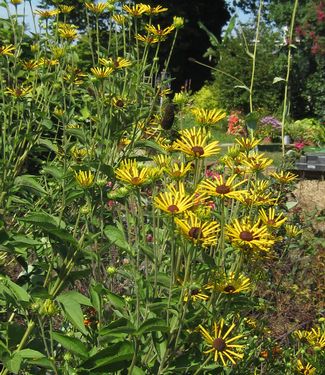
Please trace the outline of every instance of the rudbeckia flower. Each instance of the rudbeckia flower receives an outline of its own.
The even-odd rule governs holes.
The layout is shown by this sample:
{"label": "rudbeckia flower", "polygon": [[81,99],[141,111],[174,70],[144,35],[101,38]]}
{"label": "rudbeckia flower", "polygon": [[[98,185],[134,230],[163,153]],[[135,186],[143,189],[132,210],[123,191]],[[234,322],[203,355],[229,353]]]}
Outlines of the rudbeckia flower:
{"label": "rudbeckia flower", "polygon": [[128,184],[135,186],[143,185],[145,183],[149,182],[150,176],[149,172],[149,168],[145,167],[140,167],[136,160],[127,160],[122,162],[120,166],[115,170],[115,174],[118,179]]}
{"label": "rudbeckia flower", "polygon": [[231,176],[225,181],[221,174],[219,177],[212,180],[206,180],[201,182],[197,188],[197,192],[206,195],[213,196],[221,198],[229,198],[238,199],[242,197],[243,195],[247,194],[247,190],[236,190],[239,186],[246,182],[245,180],[235,183],[236,175]]}
{"label": "rudbeckia flower", "polygon": [[242,359],[245,355],[242,353],[237,353],[236,350],[241,350],[245,346],[240,344],[235,344],[236,340],[240,339],[244,335],[238,335],[234,337],[230,338],[228,337],[235,327],[234,322],[223,334],[224,328],[224,319],[221,319],[220,324],[214,323],[214,329],[211,335],[201,324],[199,327],[200,332],[204,339],[206,343],[210,348],[203,353],[208,354],[212,353],[215,363],[220,359],[223,364],[226,368],[228,360],[233,364],[237,364],[235,359]]}
{"label": "rudbeckia flower", "polygon": [[217,235],[220,229],[220,225],[215,221],[203,221],[194,214],[190,212],[185,219],[181,219],[177,218],[175,220],[176,225],[184,236],[194,243],[198,244],[202,244],[202,246],[206,246],[215,245],[217,242]]}
{"label": "rudbeckia flower", "polygon": [[209,134],[202,128],[196,129],[195,127],[190,129],[186,129],[181,132],[181,138],[176,140],[174,143],[174,149],[182,152],[194,158],[204,158],[212,156],[217,154],[221,150],[218,146],[219,142],[217,141],[213,141],[209,143]]}
{"label": "rudbeckia flower", "polygon": [[250,285],[250,279],[242,274],[237,275],[231,271],[229,274],[225,274],[219,279],[214,282],[209,283],[206,287],[206,289],[214,289],[220,293],[229,294],[236,294],[249,291]]}
{"label": "rudbeckia flower", "polygon": [[270,236],[265,225],[261,226],[259,221],[254,224],[251,223],[247,220],[243,220],[241,222],[237,219],[231,224],[226,225],[226,234],[230,239],[233,244],[241,248],[250,248],[256,250],[268,251],[273,244],[274,244],[274,240],[270,239]]}

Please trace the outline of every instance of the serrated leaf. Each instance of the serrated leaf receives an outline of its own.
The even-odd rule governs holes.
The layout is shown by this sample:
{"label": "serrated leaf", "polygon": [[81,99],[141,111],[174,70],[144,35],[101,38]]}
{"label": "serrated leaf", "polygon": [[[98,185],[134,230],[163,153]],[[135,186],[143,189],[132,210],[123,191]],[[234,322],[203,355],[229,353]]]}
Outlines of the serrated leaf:
{"label": "serrated leaf", "polygon": [[53,331],[52,335],[53,339],[62,345],[64,348],[82,358],[85,359],[89,357],[89,352],[85,344],[80,341],[80,339],[79,339],[61,334]]}
{"label": "serrated leaf", "polygon": [[36,246],[42,244],[42,242],[22,235],[16,235],[15,237],[14,235],[12,239],[9,244],[15,247],[25,247]]}
{"label": "serrated leaf", "polygon": [[14,182],[15,186],[22,187],[29,189],[30,189],[35,193],[41,196],[48,194],[45,190],[39,183],[35,178],[34,176],[30,175],[25,175],[16,177]]}

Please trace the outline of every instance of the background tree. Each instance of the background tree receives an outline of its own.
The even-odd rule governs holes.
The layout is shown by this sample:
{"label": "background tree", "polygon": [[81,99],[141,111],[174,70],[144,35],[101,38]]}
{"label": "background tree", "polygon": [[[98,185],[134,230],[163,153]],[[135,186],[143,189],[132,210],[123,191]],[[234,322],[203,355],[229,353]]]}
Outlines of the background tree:
{"label": "background tree", "polygon": [[[207,35],[198,26],[199,20],[221,40],[221,32],[223,27],[230,17],[225,0],[216,0],[212,2],[208,2],[204,0],[166,0],[162,2],[161,0],[141,1],[137,3],[143,2],[153,5],[162,5],[168,8],[168,12],[161,15],[156,21],[165,26],[170,24],[173,16],[179,16],[185,19],[184,27],[180,32],[176,41],[175,49],[170,62],[169,71],[172,76],[176,78],[173,84],[173,88],[177,90],[184,84],[186,80],[191,80],[191,88],[195,90],[199,89],[207,79],[211,78],[211,72],[207,69],[192,62],[189,62],[189,58],[197,59],[202,61],[202,57],[209,46],[209,40]],[[166,59],[170,46],[167,44],[162,47],[160,58],[162,62]]]}

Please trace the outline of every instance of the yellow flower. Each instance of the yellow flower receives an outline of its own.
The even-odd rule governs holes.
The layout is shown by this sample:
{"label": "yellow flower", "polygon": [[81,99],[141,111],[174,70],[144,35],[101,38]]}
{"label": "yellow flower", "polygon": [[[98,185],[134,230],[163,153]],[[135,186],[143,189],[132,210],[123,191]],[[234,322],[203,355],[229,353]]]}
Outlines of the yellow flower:
{"label": "yellow flower", "polygon": [[99,58],[99,62],[103,65],[107,67],[109,67],[113,69],[120,69],[131,66],[132,64],[130,61],[121,57],[117,57],[116,59],[111,58],[107,59],[103,58]]}
{"label": "yellow flower", "polygon": [[203,292],[200,288],[192,287],[190,288],[185,292],[183,300],[184,302],[188,302],[190,300],[194,302],[199,301],[207,301],[209,298],[209,296]]}
{"label": "yellow flower", "polygon": [[107,67],[95,67],[90,69],[94,76],[99,79],[103,79],[108,77],[114,70],[114,69]]}
{"label": "yellow flower", "polygon": [[184,25],[184,19],[185,18],[181,17],[174,16],[173,19],[173,27],[174,25],[175,29],[179,29],[183,27]]}
{"label": "yellow flower", "polygon": [[21,63],[24,69],[28,70],[32,70],[38,68],[36,67],[40,66],[40,62],[35,60],[24,60],[26,61],[22,61],[22,63]]}
{"label": "yellow flower", "polygon": [[274,172],[270,174],[273,178],[274,178],[281,184],[286,184],[295,181],[298,177],[298,176],[290,172],[281,171],[278,173]]}
{"label": "yellow flower", "polygon": [[164,150],[167,152],[171,152],[175,151],[175,144],[169,140],[165,138],[159,137],[156,140],[157,144]]}
{"label": "yellow flower", "polygon": [[229,275],[225,274],[220,279],[210,283],[206,287],[206,289],[213,289],[221,293],[228,294],[236,294],[246,292],[250,289],[250,279],[242,274],[237,275],[230,271]]}
{"label": "yellow flower", "polygon": [[190,129],[186,129],[181,132],[181,138],[174,142],[174,149],[181,151],[186,154],[195,158],[203,158],[212,156],[217,154],[221,150],[218,146],[219,142],[215,141],[208,143],[208,135],[203,128],[196,129],[195,127]]}
{"label": "yellow flower", "polygon": [[77,160],[78,161],[83,160],[88,154],[88,150],[85,148],[78,148],[77,146],[73,146],[70,151],[73,158]]}
{"label": "yellow flower", "polygon": [[145,167],[140,167],[136,160],[124,160],[121,164],[115,171],[116,178],[128,184],[135,186],[139,186],[145,183],[149,182],[150,177],[149,172],[149,168]]}
{"label": "yellow flower", "polygon": [[260,222],[252,224],[247,220],[242,220],[241,222],[237,219],[231,224],[226,225],[226,234],[230,239],[232,243],[236,246],[246,248],[250,248],[256,250],[268,251],[274,243],[274,240],[270,239],[270,236],[267,231],[267,227],[264,225],[260,226]]}
{"label": "yellow flower", "polygon": [[88,188],[91,187],[94,181],[95,175],[90,171],[81,171],[81,170],[77,173],[76,171],[75,173],[75,177],[77,182],[80,186],[84,188]]}
{"label": "yellow flower", "polygon": [[168,167],[171,162],[171,157],[163,154],[159,154],[153,157],[153,161],[155,162],[158,167],[163,168]]}
{"label": "yellow flower", "polygon": [[201,244],[203,246],[209,246],[217,244],[217,233],[219,232],[220,228],[219,224],[215,221],[211,221],[205,222],[201,221],[193,212],[189,212],[186,218],[184,219],[175,218],[175,222],[178,227],[183,235],[191,241],[197,244]]}
{"label": "yellow flower", "polygon": [[144,13],[148,15],[156,15],[160,13],[165,12],[169,9],[167,8],[165,8],[160,5],[153,7],[149,6],[151,5],[146,5],[146,9]]}
{"label": "yellow flower", "polygon": [[128,103],[128,101],[126,97],[122,97],[121,96],[117,97],[113,97],[112,99],[112,103],[114,107],[118,109],[122,109],[126,107]]}
{"label": "yellow flower", "polygon": [[265,193],[268,188],[270,184],[269,180],[256,180],[258,181],[253,181],[251,182],[252,186],[252,192],[253,190],[256,194],[261,193]]}
{"label": "yellow flower", "polygon": [[245,180],[235,183],[236,175],[230,176],[225,182],[222,175],[221,175],[213,180],[208,180],[202,181],[199,185],[197,189],[198,193],[205,195],[215,196],[221,198],[228,198],[237,199],[241,198],[244,193],[244,195],[248,192],[245,190],[236,190],[236,188],[246,182]]}
{"label": "yellow flower", "polygon": [[61,12],[57,9],[53,9],[55,10],[35,10],[34,13],[38,15],[42,18],[47,19],[55,16],[59,14]]}
{"label": "yellow flower", "polygon": [[248,167],[250,172],[255,172],[262,171],[272,164],[272,160],[267,158],[263,158],[264,154],[253,153],[244,158],[245,157],[243,154],[243,159],[242,164]]}
{"label": "yellow flower", "polygon": [[232,338],[228,338],[229,334],[232,332],[235,327],[234,322],[223,334],[224,326],[224,319],[221,319],[220,324],[214,323],[214,328],[212,336],[202,325],[199,325],[199,330],[205,341],[211,348],[203,353],[207,354],[213,353],[214,362],[218,362],[220,357],[223,366],[227,366],[226,361],[227,363],[229,359],[232,364],[237,364],[234,358],[239,359],[243,358],[243,353],[238,353],[234,350],[241,350],[245,346],[238,344],[234,344],[235,341],[244,336],[242,335],[238,335]]}
{"label": "yellow flower", "polygon": [[100,2],[96,4],[92,3],[85,3],[86,8],[91,12],[97,15],[98,15],[104,12],[107,7],[107,3]]}
{"label": "yellow flower", "polygon": [[124,25],[125,23],[126,17],[123,15],[113,15],[112,17],[115,22],[120,25]]}
{"label": "yellow flower", "polygon": [[316,368],[312,366],[312,365],[308,363],[305,365],[304,366],[302,362],[299,358],[297,361],[297,372],[298,370],[299,374],[306,375],[312,375],[316,374]]}
{"label": "yellow flower", "polygon": [[145,26],[145,30],[149,33],[153,35],[159,39],[157,40],[163,40],[176,28],[172,25],[167,27],[163,29],[161,29],[161,27],[159,24],[155,27],[154,25],[148,24],[146,25]]}
{"label": "yellow flower", "polygon": [[7,87],[5,91],[5,93],[15,97],[16,98],[20,98],[25,96],[29,94],[32,90],[33,89],[32,86],[28,86],[26,87],[20,86],[22,87],[12,88]]}
{"label": "yellow flower", "polygon": [[159,38],[155,37],[156,36],[149,35],[143,36],[139,34],[138,34],[134,37],[138,40],[143,42],[147,44],[154,44],[159,42]]}
{"label": "yellow flower", "polygon": [[139,17],[144,13],[147,11],[147,5],[140,3],[141,4],[136,4],[131,7],[127,5],[123,5],[123,10],[124,10],[130,15],[134,17]]}
{"label": "yellow flower", "polygon": [[291,238],[297,237],[300,234],[304,232],[298,228],[299,227],[292,225],[288,224],[284,226],[286,227],[285,228],[287,236]]}
{"label": "yellow flower", "polygon": [[165,168],[166,172],[173,178],[177,179],[178,178],[183,178],[192,168],[191,163],[186,164],[186,166],[183,162],[179,163],[175,162],[173,164],[168,167]]}
{"label": "yellow flower", "polygon": [[60,13],[65,14],[67,14],[71,12],[75,7],[76,6],[60,5],[59,6]]}
{"label": "yellow flower", "polygon": [[271,206],[277,203],[278,198],[273,197],[271,192],[267,193],[257,192],[252,189],[251,188],[247,194],[237,199],[243,204],[250,207],[251,206]]}
{"label": "yellow flower", "polygon": [[39,64],[41,65],[50,66],[54,66],[59,64],[59,60],[57,59],[50,59],[42,57],[41,59],[40,57]]}
{"label": "yellow flower", "polygon": [[218,109],[207,110],[199,108],[195,108],[191,111],[195,116],[197,122],[203,125],[213,125],[220,121],[221,120],[226,117],[226,113],[222,110]]}
{"label": "yellow flower", "polygon": [[78,34],[77,33],[76,26],[74,25],[61,23],[58,28],[58,33],[61,38],[70,40],[71,41],[76,39]]}
{"label": "yellow flower", "polygon": [[268,227],[271,228],[278,228],[288,219],[285,217],[283,217],[283,213],[280,213],[276,218],[275,214],[275,210],[273,206],[268,209],[268,213],[267,214],[263,208],[259,210],[259,217],[263,223],[264,224]]}
{"label": "yellow flower", "polygon": [[189,98],[189,96],[185,91],[177,93],[174,94],[173,103],[178,105],[182,105],[186,104]]}
{"label": "yellow flower", "polygon": [[310,332],[306,330],[297,330],[293,332],[294,336],[295,336],[303,343],[307,343],[308,341],[308,339],[307,339],[310,334]]}
{"label": "yellow flower", "polygon": [[254,149],[261,141],[252,137],[246,137],[248,138],[243,137],[243,138],[234,140],[238,143],[242,151],[246,151],[247,152]]}
{"label": "yellow flower", "polygon": [[12,56],[14,55],[13,51],[15,50],[15,46],[11,44],[7,45],[1,45],[0,48],[0,57],[1,55],[4,56]]}
{"label": "yellow flower", "polygon": [[84,81],[83,78],[87,76],[86,74],[82,72],[79,68],[68,66],[67,68],[67,72],[63,77],[63,79],[67,82],[71,84],[77,85],[81,85]]}
{"label": "yellow flower", "polygon": [[22,3],[22,0],[11,0],[11,3],[14,5],[18,5]]}
{"label": "yellow flower", "polygon": [[314,349],[321,350],[325,348],[325,332],[323,331],[321,331],[320,327],[315,328],[317,329],[313,328],[311,329],[310,333],[307,337],[307,339],[310,345],[312,345]]}
{"label": "yellow flower", "polygon": [[177,191],[171,184],[167,187],[169,191],[163,192],[158,195],[154,199],[155,206],[161,210],[166,212],[171,215],[176,215],[180,214],[184,212],[194,205],[194,195],[186,195],[184,185],[180,182]]}

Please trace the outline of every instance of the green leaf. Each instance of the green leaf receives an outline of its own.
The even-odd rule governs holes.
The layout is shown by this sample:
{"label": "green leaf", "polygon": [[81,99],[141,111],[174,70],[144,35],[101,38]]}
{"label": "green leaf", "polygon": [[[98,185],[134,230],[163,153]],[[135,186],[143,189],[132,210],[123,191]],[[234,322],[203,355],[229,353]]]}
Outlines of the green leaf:
{"label": "green leaf", "polygon": [[82,129],[76,128],[67,128],[66,130],[67,134],[74,136],[79,139],[80,139],[82,143],[86,144],[86,140],[87,141],[84,133]]}
{"label": "green leaf", "polygon": [[275,77],[273,80],[273,84],[283,81],[285,82],[286,80],[284,78],[280,77]]}
{"label": "green leaf", "polygon": [[43,243],[41,241],[35,240],[26,236],[20,235],[16,235],[18,236],[13,236],[12,240],[10,241],[10,245],[11,245],[15,247],[28,247],[40,245]]}
{"label": "green leaf", "polygon": [[125,237],[124,233],[120,229],[115,226],[110,225],[105,227],[104,232],[104,233],[111,243],[124,250],[131,254],[133,254],[133,252],[130,246]]}
{"label": "green leaf", "polygon": [[86,107],[83,107],[80,111],[81,114],[83,119],[84,120],[88,119],[91,115],[90,111],[89,111],[88,107],[84,106]]}
{"label": "green leaf", "polygon": [[140,336],[144,334],[145,333],[158,331],[161,332],[165,332],[169,331],[169,327],[167,326],[165,321],[160,319],[154,318],[150,318],[142,324],[139,328],[137,332],[137,335]]}
{"label": "green leaf", "polygon": [[44,146],[50,150],[56,153],[58,153],[58,149],[57,145],[53,144],[49,139],[45,139],[41,138],[38,140],[38,144]]}
{"label": "green leaf", "polygon": [[135,375],[145,375],[145,372],[140,368],[136,366],[134,366],[132,374]]}
{"label": "green leaf", "polygon": [[44,189],[34,177],[35,176],[29,175],[25,175],[16,177],[14,182],[15,186],[22,187],[29,189],[36,194],[40,196],[44,195],[48,194],[47,193]]}
{"label": "green leaf", "polygon": [[6,283],[9,288],[15,296],[17,300],[17,301],[28,302],[29,302],[30,298],[30,296],[26,291],[26,290],[9,279],[6,279]]}
{"label": "green leaf", "polygon": [[43,229],[56,228],[65,228],[66,224],[61,220],[57,217],[48,214],[44,212],[34,212],[27,214],[25,217],[20,219],[21,221],[39,226]]}
{"label": "green leaf", "polygon": [[250,92],[250,89],[245,85],[237,85],[233,86],[236,88],[240,88],[245,90],[249,92]]}
{"label": "green leaf", "polygon": [[106,370],[106,374],[109,371],[117,371],[128,367],[127,361],[131,361],[133,356],[134,351],[132,343],[127,342],[122,342],[111,345],[92,356],[81,365],[81,369],[86,369],[91,371],[100,370]]}
{"label": "green leaf", "polygon": [[111,292],[107,292],[106,295],[108,299],[112,304],[114,307],[120,310],[123,310],[125,307],[125,302],[123,298]]}
{"label": "green leaf", "polygon": [[89,298],[78,292],[74,291],[69,291],[59,295],[56,299],[60,302],[63,303],[66,301],[74,301],[80,304],[88,306],[93,307],[93,306]]}
{"label": "green leaf", "polygon": [[89,334],[88,333],[87,330],[84,325],[84,319],[80,304],[73,300],[66,300],[60,301],[58,297],[57,300],[61,303],[63,312],[65,316],[79,331],[85,335]]}
{"label": "green leaf", "polygon": [[30,359],[37,360],[45,357],[46,356],[42,353],[38,351],[31,349],[23,349],[18,352],[21,357],[25,359]]}
{"label": "green leaf", "polygon": [[15,374],[18,374],[20,370],[21,365],[23,358],[18,354],[20,353],[15,353],[12,358],[5,362],[5,365],[8,370]]}
{"label": "green leaf", "polygon": [[45,166],[42,171],[44,174],[48,174],[53,176],[56,180],[62,180],[63,176],[64,176],[64,172],[62,168],[60,168],[53,166]]}
{"label": "green leaf", "polygon": [[166,151],[160,146],[155,142],[150,140],[147,140],[143,141],[138,141],[135,143],[135,147],[140,148],[150,148],[156,151],[157,151],[162,154],[166,154]]}
{"label": "green leaf", "polygon": [[84,343],[82,343],[79,339],[61,334],[53,331],[52,335],[53,339],[62,345],[64,348],[82,358],[85,359],[89,357],[89,352],[87,348]]}
{"label": "green leaf", "polygon": [[206,32],[209,38],[210,42],[213,47],[217,47],[218,48],[220,44],[217,37],[211,32],[209,31],[203,23],[199,21],[198,24],[200,28]]}

